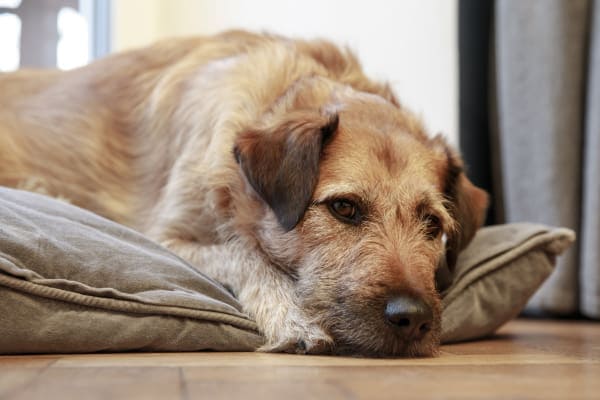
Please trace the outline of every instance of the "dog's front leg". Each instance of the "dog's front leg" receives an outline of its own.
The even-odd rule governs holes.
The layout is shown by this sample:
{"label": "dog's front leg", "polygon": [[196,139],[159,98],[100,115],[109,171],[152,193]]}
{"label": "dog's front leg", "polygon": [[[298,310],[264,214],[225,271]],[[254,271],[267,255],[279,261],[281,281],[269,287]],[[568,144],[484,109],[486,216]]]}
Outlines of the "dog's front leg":
{"label": "dog's front leg", "polygon": [[163,242],[164,245],[191,263],[200,271],[230,288],[235,294],[247,313],[254,318],[266,339],[266,343],[258,350],[269,352],[324,353],[331,349],[333,340],[316,322],[311,320],[302,309],[297,296],[293,279],[269,263],[255,251],[248,251],[248,247],[243,243],[234,241],[221,245],[202,245],[189,241],[175,239]]}

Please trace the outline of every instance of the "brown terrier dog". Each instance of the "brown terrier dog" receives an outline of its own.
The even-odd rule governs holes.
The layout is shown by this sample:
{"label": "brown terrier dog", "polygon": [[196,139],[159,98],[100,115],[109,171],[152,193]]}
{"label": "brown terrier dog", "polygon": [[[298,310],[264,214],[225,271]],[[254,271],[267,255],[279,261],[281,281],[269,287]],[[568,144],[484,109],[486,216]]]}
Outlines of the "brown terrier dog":
{"label": "brown terrier dog", "polygon": [[231,288],[267,339],[262,350],[387,356],[435,354],[439,344],[440,300],[435,273],[451,270],[458,252],[468,243],[481,223],[488,197],[465,177],[459,156],[439,137],[428,139],[420,122],[397,102],[389,87],[367,79],[354,56],[324,41],[300,41],[241,32],[230,32],[211,38],[169,40],[144,49],[118,54],[73,71],[25,71],[0,75],[0,184],[43,191],[140,230],[173,250],[201,270]]}

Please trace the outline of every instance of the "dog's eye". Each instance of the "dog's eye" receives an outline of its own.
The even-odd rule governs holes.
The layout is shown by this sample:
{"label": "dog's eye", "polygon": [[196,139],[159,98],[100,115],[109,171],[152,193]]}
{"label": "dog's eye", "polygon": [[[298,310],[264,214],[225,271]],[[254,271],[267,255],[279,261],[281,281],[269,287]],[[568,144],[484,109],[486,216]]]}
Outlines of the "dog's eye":
{"label": "dog's eye", "polygon": [[425,233],[428,239],[432,240],[438,238],[442,232],[442,227],[440,219],[437,216],[430,214],[424,216],[423,221],[425,225]]}
{"label": "dog's eye", "polygon": [[360,222],[360,214],[356,205],[356,204],[349,200],[343,199],[336,199],[328,202],[328,207],[330,211],[333,215],[344,223],[357,224]]}

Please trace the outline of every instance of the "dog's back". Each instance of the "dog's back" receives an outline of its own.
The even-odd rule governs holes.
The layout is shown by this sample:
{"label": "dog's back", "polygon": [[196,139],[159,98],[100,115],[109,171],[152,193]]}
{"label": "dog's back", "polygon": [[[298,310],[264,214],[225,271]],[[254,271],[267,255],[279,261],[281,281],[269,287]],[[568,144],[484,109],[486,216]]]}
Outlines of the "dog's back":
{"label": "dog's back", "polygon": [[136,166],[136,147],[141,135],[149,129],[148,117],[162,118],[160,109],[152,116],[147,112],[154,91],[163,76],[192,51],[206,42],[202,39],[184,39],[165,42],[146,48],[112,56],[80,69],[64,72],[49,70],[26,70],[0,75],[0,184],[32,190],[63,198],[115,220],[132,224]]}
{"label": "dog's back", "polygon": [[[190,121],[183,121],[180,114],[198,71],[208,63],[258,51],[267,47],[283,49],[297,58],[308,58],[325,69],[330,76],[363,91],[376,93],[395,103],[393,95],[387,86],[377,84],[366,78],[354,56],[325,41],[295,41],[271,35],[259,35],[238,31],[230,31],[217,36],[165,40],[152,46],[111,56],[76,70],[65,72],[50,70],[26,70],[0,75],[0,184],[46,193],[92,210],[111,219],[134,226],[139,226],[138,220],[151,209],[166,181],[169,171],[190,139],[190,132],[182,132]],[[249,66],[265,76],[276,75],[275,71],[282,68],[275,59],[264,59],[262,65]],[[222,95],[214,93],[219,88],[211,88],[212,93],[202,93],[199,87],[196,100],[203,97],[209,102]],[[236,76],[237,86],[256,83],[251,76]],[[282,91],[287,82],[282,81],[262,90]],[[199,110],[195,120],[214,119],[214,115],[203,115]],[[193,135],[202,134],[197,128]]]}

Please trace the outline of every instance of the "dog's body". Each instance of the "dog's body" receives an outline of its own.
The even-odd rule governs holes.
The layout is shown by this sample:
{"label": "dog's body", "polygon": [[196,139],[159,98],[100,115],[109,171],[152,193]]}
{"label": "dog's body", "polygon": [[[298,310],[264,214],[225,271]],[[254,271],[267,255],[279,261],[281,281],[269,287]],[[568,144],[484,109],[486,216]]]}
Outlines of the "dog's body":
{"label": "dog's body", "polygon": [[0,184],[36,190],[62,198],[146,233],[231,289],[258,324],[267,340],[264,350],[351,353],[375,355],[432,355],[438,348],[440,325],[440,304],[434,275],[444,259],[452,266],[457,253],[470,239],[481,222],[487,196],[471,184],[462,172],[460,159],[440,138],[428,139],[419,121],[399,105],[389,88],[367,79],[353,56],[324,41],[294,41],[278,37],[231,32],[211,38],[170,40],[148,48],[112,56],[72,72],[24,71],[0,76]]}

